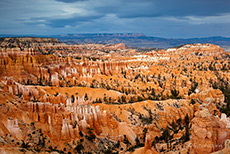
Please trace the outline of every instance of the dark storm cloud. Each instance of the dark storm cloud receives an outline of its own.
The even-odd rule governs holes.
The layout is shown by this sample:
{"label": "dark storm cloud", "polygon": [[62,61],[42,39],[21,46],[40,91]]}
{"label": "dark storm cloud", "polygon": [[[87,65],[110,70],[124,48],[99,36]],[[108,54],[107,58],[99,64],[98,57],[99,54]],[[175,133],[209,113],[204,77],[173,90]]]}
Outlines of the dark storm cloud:
{"label": "dark storm cloud", "polygon": [[194,0],[190,1],[182,0],[146,0],[142,1],[138,0],[124,0],[119,3],[115,3],[111,2],[110,5],[97,7],[96,10],[101,13],[115,13],[118,17],[123,18],[149,17],[164,16],[212,16],[219,15],[223,13],[229,13],[230,11],[230,1],[228,0]]}
{"label": "dark storm cloud", "polygon": [[[135,18],[158,17],[168,17],[166,16],[181,18],[188,16],[216,16],[221,14],[230,12],[229,5],[230,7],[230,1],[226,0],[195,0],[191,1],[179,0],[125,0],[115,0],[117,1],[111,0],[93,0],[85,2],[89,8],[99,14],[98,16],[92,15],[88,16],[80,17],[76,14],[75,17],[68,18],[64,19],[52,19],[48,21],[48,25],[54,27],[63,27],[66,25],[75,25],[75,23],[80,23],[83,21],[89,21],[99,18],[108,14],[113,14],[120,18]],[[62,1],[67,3],[79,1],[79,0],[57,0]],[[80,1],[85,1],[81,0]]]}
{"label": "dark storm cloud", "polygon": [[98,19],[102,17],[102,15],[95,15],[93,16],[88,16],[84,17],[80,16],[74,16],[69,18],[55,19],[48,19],[46,20],[46,24],[50,26],[57,28],[55,27],[57,27],[61,28],[59,27],[71,26],[75,26],[82,23],[87,22],[92,22],[93,20]]}
{"label": "dark storm cloud", "polygon": [[70,3],[74,3],[80,1],[88,1],[86,0],[55,0],[59,2]]}
{"label": "dark storm cloud", "polygon": [[230,22],[230,0],[146,0],[48,0],[0,0],[0,33],[39,33],[50,34],[65,33],[88,32],[100,33],[101,32],[128,32],[143,33],[153,35],[168,37],[192,37],[192,35],[209,36],[215,35],[230,36],[229,26]]}

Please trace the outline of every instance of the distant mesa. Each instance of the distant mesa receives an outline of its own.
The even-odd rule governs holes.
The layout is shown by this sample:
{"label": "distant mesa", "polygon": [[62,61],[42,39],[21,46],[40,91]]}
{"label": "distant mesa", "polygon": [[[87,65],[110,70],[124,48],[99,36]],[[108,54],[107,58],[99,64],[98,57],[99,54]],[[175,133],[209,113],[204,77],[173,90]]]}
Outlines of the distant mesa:
{"label": "distant mesa", "polygon": [[[148,36],[141,33],[88,33],[82,33],[80,34],[71,34],[53,35],[41,36],[44,37],[50,37],[59,39],[60,41],[61,42],[69,44],[93,43],[101,43],[112,44],[123,43],[127,46],[135,47],[148,48],[164,48],[164,49],[178,46],[187,44],[202,43],[200,44],[209,43],[219,45],[227,51],[230,51],[230,38],[218,36],[211,37],[197,38],[185,38],[179,39],[167,38]],[[11,36],[18,37],[20,36],[14,35],[0,35],[0,37],[4,37]]]}

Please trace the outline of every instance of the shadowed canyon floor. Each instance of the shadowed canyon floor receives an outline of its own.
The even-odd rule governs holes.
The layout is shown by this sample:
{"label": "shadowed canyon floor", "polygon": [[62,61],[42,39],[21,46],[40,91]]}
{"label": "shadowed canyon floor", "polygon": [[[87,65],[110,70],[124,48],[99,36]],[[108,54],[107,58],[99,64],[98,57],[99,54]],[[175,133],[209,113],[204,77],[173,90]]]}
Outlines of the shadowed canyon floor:
{"label": "shadowed canyon floor", "polygon": [[82,44],[68,45],[52,38],[1,38],[0,44],[0,153],[7,153],[91,153],[152,154],[158,153],[177,154],[188,154],[229,153],[230,149],[230,71],[230,54],[218,46],[211,44],[190,44],[165,50],[155,50],[139,52],[135,49],[129,48],[122,44]]}

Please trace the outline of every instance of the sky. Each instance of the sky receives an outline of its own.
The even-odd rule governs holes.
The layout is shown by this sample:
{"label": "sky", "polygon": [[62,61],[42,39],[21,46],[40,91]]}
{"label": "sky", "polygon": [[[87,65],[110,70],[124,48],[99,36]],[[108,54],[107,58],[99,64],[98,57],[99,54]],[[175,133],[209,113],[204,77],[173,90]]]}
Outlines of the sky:
{"label": "sky", "polygon": [[0,0],[0,34],[31,35],[53,35],[66,34],[89,33],[142,33],[150,36],[170,38],[186,38],[218,36],[230,37],[230,0],[148,0]]}

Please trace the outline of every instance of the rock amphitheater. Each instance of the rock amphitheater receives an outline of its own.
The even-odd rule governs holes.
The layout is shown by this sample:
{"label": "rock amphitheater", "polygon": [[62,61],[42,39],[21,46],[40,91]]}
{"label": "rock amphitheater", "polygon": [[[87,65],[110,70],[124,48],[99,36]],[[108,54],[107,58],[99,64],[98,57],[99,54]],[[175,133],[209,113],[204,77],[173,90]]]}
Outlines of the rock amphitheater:
{"label": "rock amphitheater", "polygon": [[141,154],[155,154],[159,153],[174,154],[212,154],[230,153],[230,147],[229,143],[230,135],[230,54],[218,46],[211,44],[190,44],[164,50],[143,52],[127,47],[123,44],[82,44],[68,45],[51,38],[1,38],[0,45],[0,153],[63,153],[68,154],[72,153]]}

